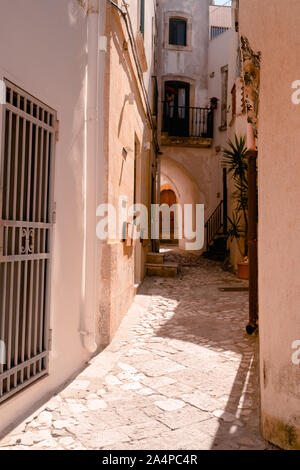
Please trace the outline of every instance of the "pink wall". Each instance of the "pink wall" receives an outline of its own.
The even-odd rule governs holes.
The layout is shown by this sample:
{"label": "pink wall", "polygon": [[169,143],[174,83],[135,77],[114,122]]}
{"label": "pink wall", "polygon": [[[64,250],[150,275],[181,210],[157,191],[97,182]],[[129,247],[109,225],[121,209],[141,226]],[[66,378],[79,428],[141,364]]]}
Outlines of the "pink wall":
{"label": "pink wall", "polygon": [[300,338],[300,245],[299,241],[300,227],[300,160],[299,156],[300,140],[300,105],[293,104],[291,98],[293,92],[291,85],[296,80],[300,80],[299,58],[300,54],[300,4],[298,0],[240,0],[240,33],[248,38],[251,46],[255,51],[260,50],[262,54],[259,121],[258,165],[259,183],[259,283],[261,375],[262,410],[262,421],[264,436],[269,440],[282,447],[300,449],[300,366],[292,363],[292,343]]}

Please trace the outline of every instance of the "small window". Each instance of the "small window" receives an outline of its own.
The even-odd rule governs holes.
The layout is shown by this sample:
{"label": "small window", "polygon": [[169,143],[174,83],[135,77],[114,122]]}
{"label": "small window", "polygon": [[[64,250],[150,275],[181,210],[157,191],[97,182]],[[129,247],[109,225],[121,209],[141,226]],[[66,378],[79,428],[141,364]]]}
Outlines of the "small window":
{"label": "small window", "polygon": [[139,10],[140,12],[140,22],[139,29],[141,33],[143,36],[144,38],[145,30],[145,0],[140,0]]}
{"label": "small window", "polygon": [[186,46],[187,44],[187,24],[186,20],[177,18],[171,18],[169,24],[169,44],[171,45]]}

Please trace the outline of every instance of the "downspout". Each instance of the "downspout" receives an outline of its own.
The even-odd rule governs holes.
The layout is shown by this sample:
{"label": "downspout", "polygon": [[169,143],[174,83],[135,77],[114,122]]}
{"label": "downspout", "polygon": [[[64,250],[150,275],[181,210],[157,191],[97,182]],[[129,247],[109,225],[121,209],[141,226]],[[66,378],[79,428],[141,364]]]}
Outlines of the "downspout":
{"label": "downspout", "polygon": [[[161,187],[161,183],[160,185],[161,179],[161,166],[160,151],[157,155],[156,161],[157,163],[157,173],[156,177],[157,179],[156,183],[157,193],[157,202],[156,202],[160,207],[160,196],[161,190],[160,192]],[[160,251],[160,239],[156,240],[155,241],[155,252],[159,253]],[[155,222],[158,224],[159,224],[159,219]]]}
{"label": "downspout", "polygon": [[98,53],[99,19],[99,0],[88,0],[87,19],[87,90],[86,113],[86,142],[85,195],[86,199],[85,216],[85,228],[86,232],[85,249],[85,277],[83,330],[81,332],[84,347],[91,354],[95,353],[98,348],[96,341],[96,324],[97,302],[96,296],[97,290],[96,286],[97,278],[96,266],[97,254],[96,219],[97,197],[97,176],[96,172],[97,168],[98,146]]}
{"label": "downspout", "polygon": [[128,8],[129,5],[124,1],[122,2],[125,9],[124,12],[113,0],[109,0],[111,5],[119,12],[124,21],[126,28],[128,34],[129,42],[130,43],[134,61],[136,66],[138,79],[141,87],[143,97],[145,102],[146,112],[148,120],[153,132],[154,141],[155,145],[156,153],[160,152],[159,151],[159,146],[157,140],[157,133],[155,128],[153,122],[151,111],[151,107],[149,103],[148,97],[148,93],[145,86],[143,79],[143,73],[140,66],[138,56],[133,30]]}

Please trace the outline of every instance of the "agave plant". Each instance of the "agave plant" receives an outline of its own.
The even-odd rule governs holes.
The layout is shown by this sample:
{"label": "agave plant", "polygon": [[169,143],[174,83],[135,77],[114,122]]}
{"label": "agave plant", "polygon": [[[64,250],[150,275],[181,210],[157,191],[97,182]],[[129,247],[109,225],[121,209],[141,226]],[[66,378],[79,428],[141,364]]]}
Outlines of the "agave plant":
{"label": "agave plant", "polygon": [[[247,149],[245,139],[243,136],[239,137],[235,134],[234,142],[229,139],[227,145],[223,152],[223,163],[227,165],[228,170],[232,175],[235,187],[235,191],[233,193],[233,198],[236,204],[231,218],[228,217],[229,224],[227,232],[228,237],[232,242],[235,238],[242,257],[246,257],[248,254],[248,192],[248,166],[246,153]],[[244,240],[244,246],[242,251],[239,241],[243,238]]]}

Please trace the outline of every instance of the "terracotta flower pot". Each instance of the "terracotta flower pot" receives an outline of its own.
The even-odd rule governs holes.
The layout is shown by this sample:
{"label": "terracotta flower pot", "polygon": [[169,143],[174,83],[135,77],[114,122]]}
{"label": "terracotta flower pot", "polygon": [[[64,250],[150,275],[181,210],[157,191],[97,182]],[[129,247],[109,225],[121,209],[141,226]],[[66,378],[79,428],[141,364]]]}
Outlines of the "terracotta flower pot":
{"label": "terracotta flower pot", "polygon": [[247,263],[238,263],[238,278],[248,280],[249,278],[249,264]]}

